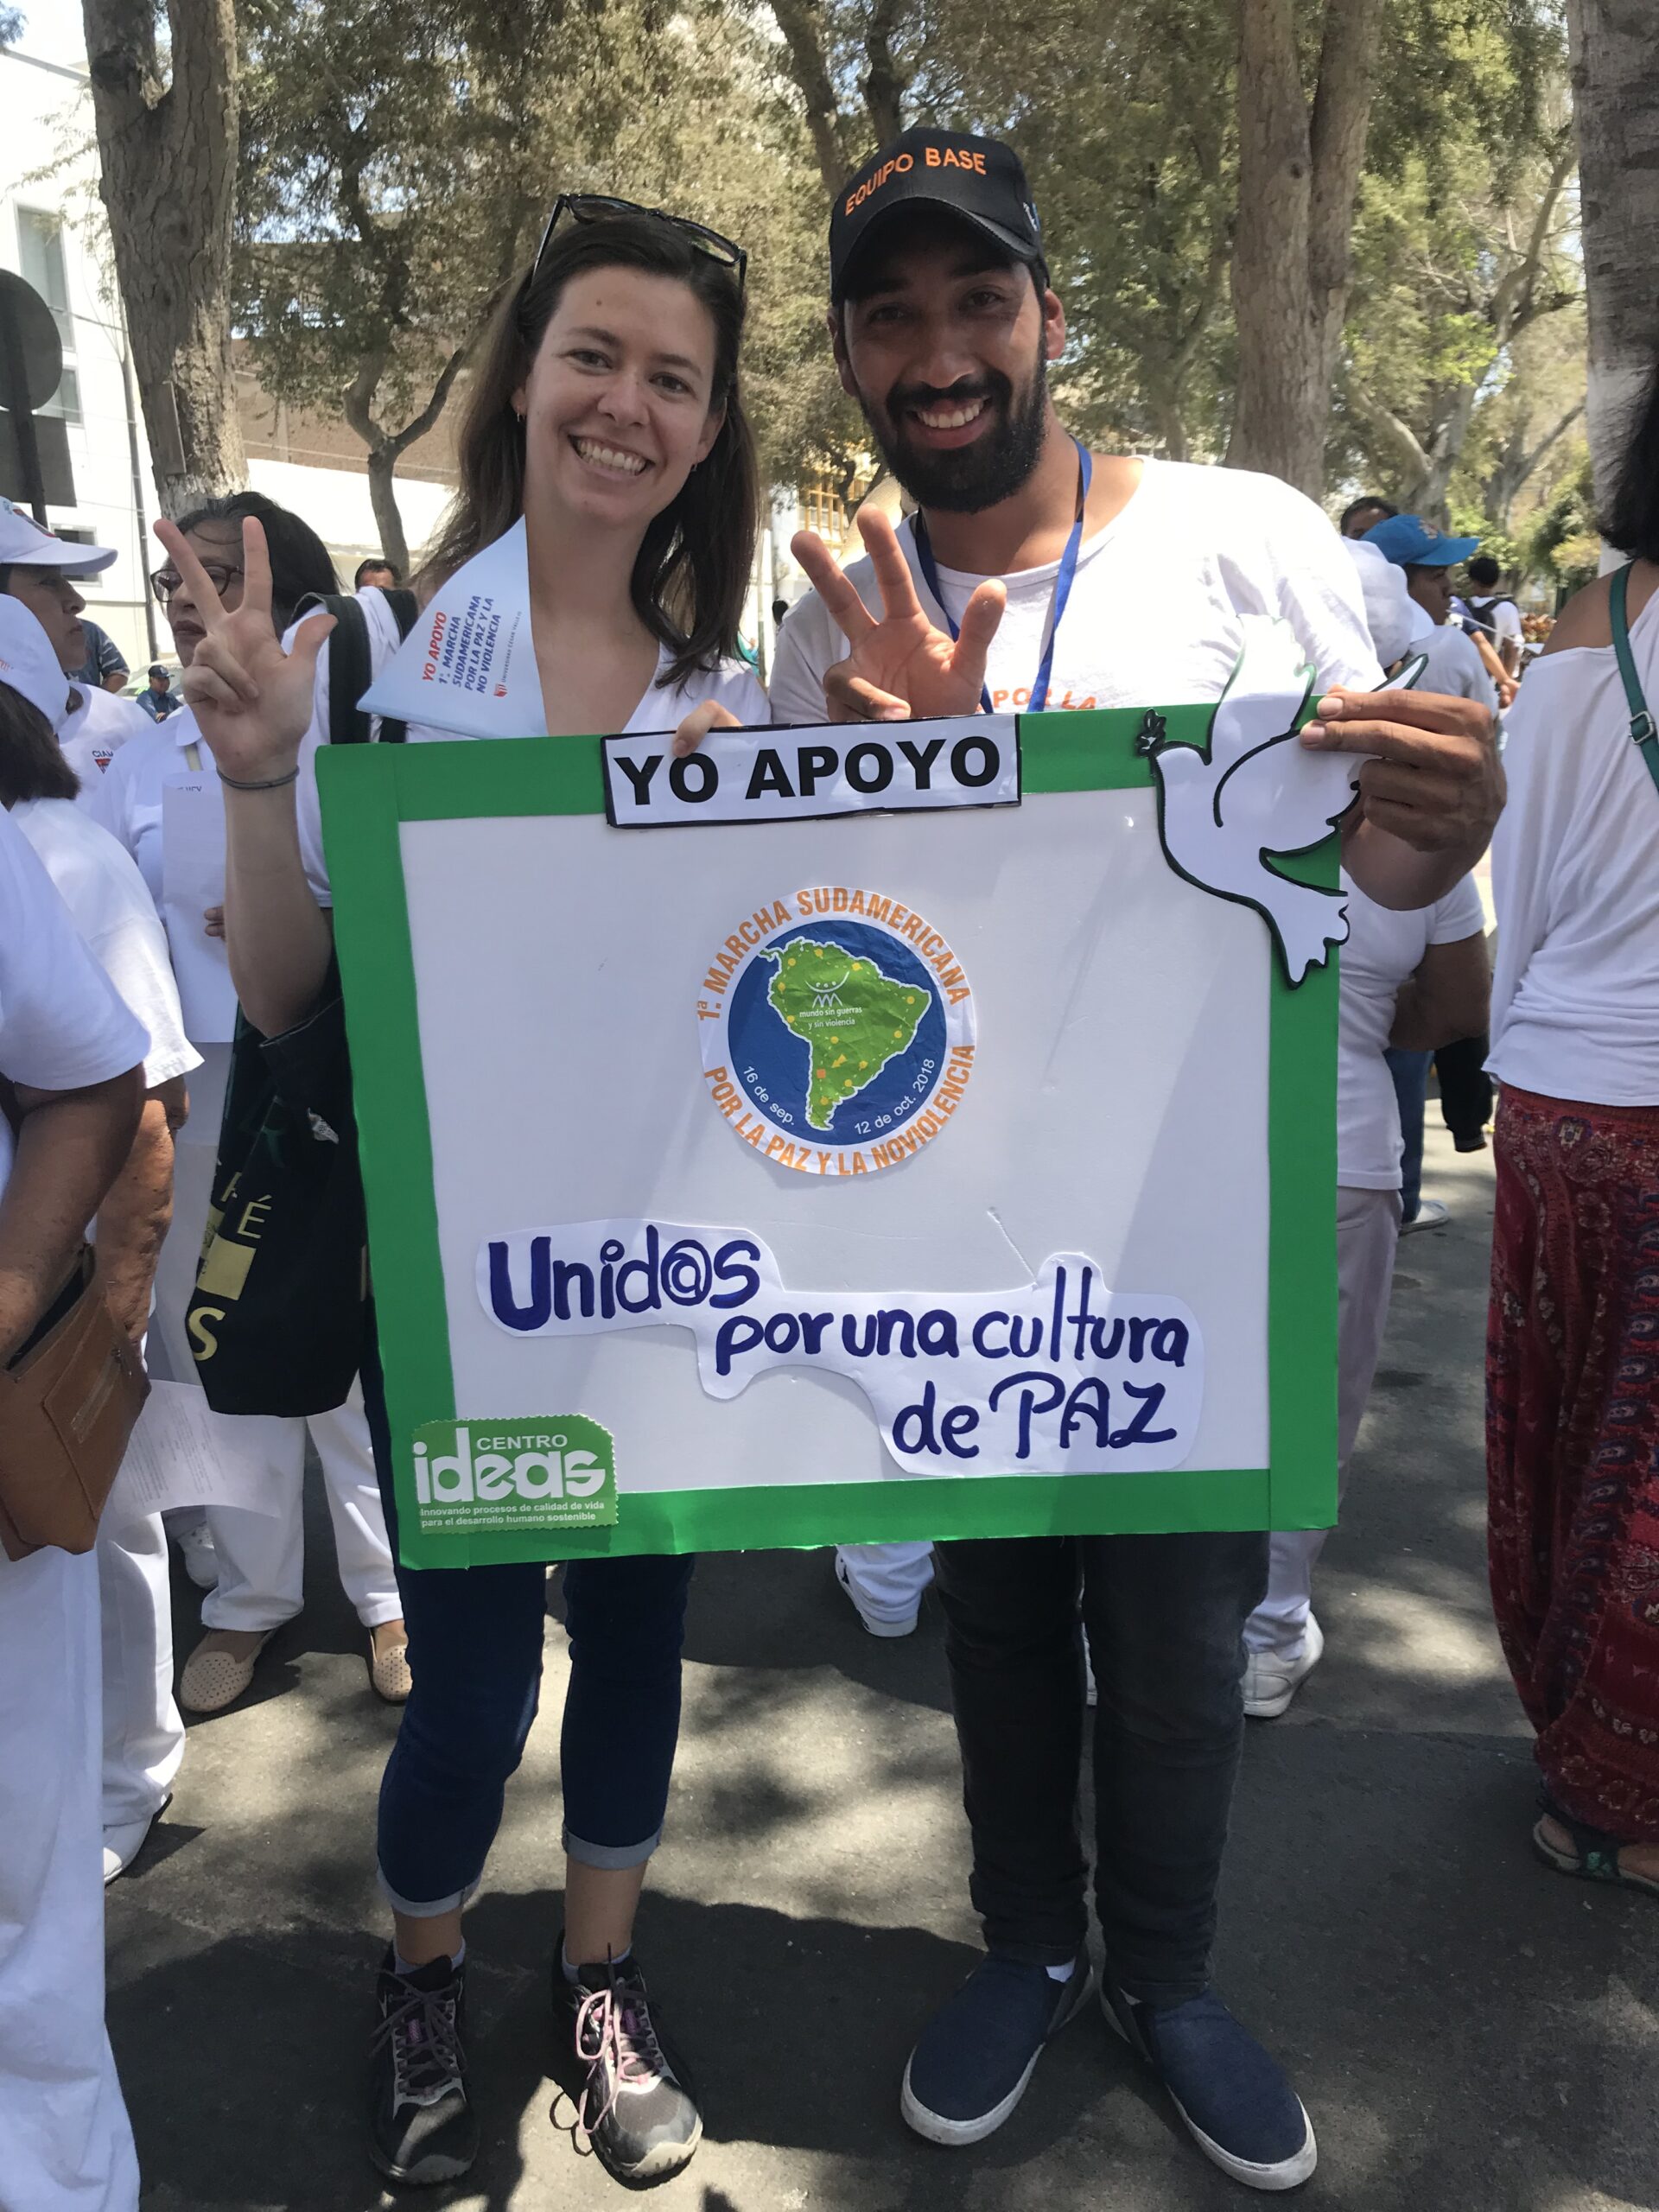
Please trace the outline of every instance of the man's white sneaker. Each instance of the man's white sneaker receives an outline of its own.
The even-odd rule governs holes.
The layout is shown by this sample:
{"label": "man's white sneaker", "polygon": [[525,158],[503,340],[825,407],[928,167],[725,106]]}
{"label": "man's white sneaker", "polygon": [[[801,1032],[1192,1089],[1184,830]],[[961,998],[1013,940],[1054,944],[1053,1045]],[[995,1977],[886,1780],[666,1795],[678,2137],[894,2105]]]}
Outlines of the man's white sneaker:
{"label": "man's white sneaker", "polygon": [[861,1602],[843,1561],[837,1556],[836,1562],[836,1580],[855,1610],[865,1630],[877,1638],[893,1639],[907,1637],[916,1630],[919,1618],[919,1605],[906,1615],[885,1616],[869,1611]]}
{"label": "man's white sneaker", "polygon": [[1248,1651],[1243,1681],[1243,1711],[1249,1719],[1279,1718],[1287,1711],[1300,1686],[1319,1662],[1324,1650],[1324,1638],[1316,1618],[1309,1613],[1301,1655],[1291,1659],[1273,1652]]}

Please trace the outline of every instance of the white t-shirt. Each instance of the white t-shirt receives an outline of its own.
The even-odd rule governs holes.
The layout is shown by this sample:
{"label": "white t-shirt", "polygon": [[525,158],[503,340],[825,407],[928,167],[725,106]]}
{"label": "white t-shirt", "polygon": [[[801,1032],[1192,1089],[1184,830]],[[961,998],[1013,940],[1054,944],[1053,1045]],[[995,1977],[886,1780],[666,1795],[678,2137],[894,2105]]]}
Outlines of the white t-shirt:
{"label": "white t-shirt", "polygon": [[[1509,716],[1508,803],[1494,836],[1492,875],[1497,930],[1489,1067],[1503,1082],[1549,1096],[1605,1105],[1659,1105],[1659,793],[1629,732],[1630,717],[1611,645],[1548,652],[1532,664]],[[1659,594],[1654,595],[1631,626],[1632,652],[1645,695],[1659,706]]]}
{"label": "white t-shirt", "polygon": [[76,702],[58,729],[60,747],[81,780],[80,804],[92,811],[92,794],[118,751],[151,728],[149,719],[133,702],[94,688],[78,684],[69,687]]}
{"label": "white t-shirt", "polygon": [[1497,689],[1472,640],[1454,623],[1431,626],[1413,638],[1409,649],[1411,656],[1423,655],[1428,663],[1415,687],[1424,691],[1468,698],[1497,713]]}
{"label": "white t-shirt", "polygon": [[1342,947],[1338,1088],[1338,1180],[1343,1186],[1392,1191],[1401,1186],[1402,1135],[1397,1098],[1383,1053],[1389,1039],[1400,986],[1421,966],[1427,948],[1484,934],[1484,916],[1474,880],[1467,876],[1441,899],[1425,910],[1402,912],[1382,908],[1344,877],[1351,929],[1348,942]]}
{"label": "white t-shirt", "polygon": [[16,804],[10,814],[40,858],[86,943],[127,1006],[149,1033],[144,1064],[146,1086],[152,1089],[200,1065],[200,1056],[186,1038],[164,931],[137,867],[112,836],[67,799],[40,799]]}
{"label": "white t-shirt", "polygon": [[[653,679],[620,734],[670,734],[695,706],[710,698],[720,702],[745,726],[766,726],[769,720],[766,696],[753,671],[735,660],[695,676],[685,684],[662,689]],[[320,904],[328,906],[333,902],[323,852],[315,766],[317,747],[327,742],[330,652],[326,644],[318,660],[313,718],[302,745],[296,803],[300,845],[308,880]],[[402,642],[383,591],[372,586],[357,595],[368,623],[372,675],[378,676]],[[407,741],[461,741],[461,733],[412,722],[407,728]],[[379,718],[371,717],[372,734],[378,738]],[[658,674],[668,657],[659,654]],[[293,631],[283,640],[291,651]]]}
{"label": "white t-shirt", "polygon": [[[50,1090],[74,1090],[110,1080],[137,1065],[147,1051],[147,1034],[91,954],[23,832],[5,809],[0,807],[0,1072],[15,1084]],[[3,1191],[12,1164],[13,1138],[10,1119],[0,1113],[0,1191]]]}
{"label": "white t-shirt", "polygon": [[[1252,473],[1151,460],[1124,510],[1082,547],[1070,598],[1055,644],[1048,707],[1084,709],[1213,701],[1222,695],[1243,643],[1241,616],[1279,615],[1291,623],[1321,683],[1372,688],[1379,678],[1357,573],[1330,521],[1312,501],[1278,479]],[[847,653],[847,643],[815,592],[797,601],[779,635],[770,696],[775,722],[823,721],[823,672]],[[989,652],[987,679],[998,712],[1027,708],[1052,601],[1057,563],[1007,576],[1007,606]],[[957,620],[982,577],[940,568],[944,608]],[[917,561],[910,519],[898,531],[924,607],[939,619]],[[846,573],[874,612],[880,607],[869,560],[861,557]]]}
{"label": "white t-shirt", "polygon": [[1453,603],[1455,608],[1484,631],[1498,647],[1507,641],[1522,642],[1523,639],[1522,622],[1517,607],[1512,600],[1503,597],[1490,605],[1484,597],[1478,594],[1478,613],[1475,603],[1466,594]]}

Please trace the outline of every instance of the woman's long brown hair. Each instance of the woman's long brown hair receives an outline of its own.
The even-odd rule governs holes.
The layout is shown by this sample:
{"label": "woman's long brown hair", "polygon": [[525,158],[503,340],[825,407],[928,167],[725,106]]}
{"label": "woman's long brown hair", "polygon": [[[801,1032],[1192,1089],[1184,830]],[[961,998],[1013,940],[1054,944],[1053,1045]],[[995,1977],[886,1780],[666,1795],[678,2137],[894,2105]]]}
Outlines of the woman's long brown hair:
{"label": "woman's long brown hair", "polygon": [[737,370],[745,304],[735,275],[670,224],[646,215],[622,214],[560,231],[550,243],[539,268],[524,275],[501,308],[483,345],[458,443],[460,489],[416,583],[423,600],[469,558],[507,532],[524,513],[524,433],[512,399],[527,377],[566,283],[577,274],[617,265],[683,282],[707,309],[716,337],[711,407],[725,410],[715,443],[673,501],[647,528],[631,578],[631,598],[641,621],[671,656],[660,683],[674,685],[736,653],[741,612],[752,571],[759,519],[753,439],[742,408]]}

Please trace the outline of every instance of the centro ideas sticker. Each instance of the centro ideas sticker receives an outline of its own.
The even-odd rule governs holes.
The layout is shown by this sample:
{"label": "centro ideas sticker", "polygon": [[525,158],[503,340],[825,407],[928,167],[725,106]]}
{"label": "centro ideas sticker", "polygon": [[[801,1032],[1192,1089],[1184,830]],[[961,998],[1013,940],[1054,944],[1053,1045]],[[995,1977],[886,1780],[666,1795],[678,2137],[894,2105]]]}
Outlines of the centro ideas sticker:
{"label": "centro ideas sticker", "polygon": [[614,1446],[612,1432],[585,1416],[558,1415],[511,1420],[435,1421],[418,1427],[412,1440],[415,1497],[423,1533],[461,1534],[613,1525],[618,1518]]}
{"label": "centro ideas sticker", "polygon": [[976,1046],[972,988],[945,938],[902,902],[864,887],[818,886],[760,905],[729,935],[706,973],[697,1004],[705,1077],[713,1103],[740,1137],[766,1159],[806,1173],[851,1175],[880,1171],[909,1158],[944,1128],[966,1093]]}

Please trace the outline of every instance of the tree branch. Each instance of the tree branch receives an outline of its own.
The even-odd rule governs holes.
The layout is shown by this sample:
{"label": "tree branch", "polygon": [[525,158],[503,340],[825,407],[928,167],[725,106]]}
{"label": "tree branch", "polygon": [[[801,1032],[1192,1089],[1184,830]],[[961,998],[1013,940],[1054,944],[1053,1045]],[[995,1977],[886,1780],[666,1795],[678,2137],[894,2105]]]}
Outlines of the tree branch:
{"label": "tree branch", "polygon": [[772,0],[772,11],[790,55],[791,75],[804,101],[806,122],[827,196],[833,201],[851,167],[841,137],[839,108],[825,60],[817,0]]}
{"label": "tree branch", "polygon": [[875,0],[863,41],[868,66],[862,89],[877,147],[887,144],[900,135],[903,129],[902,105],[909,78],[896,65],[892,53],[892,38],[897,24],[901,0]]}

